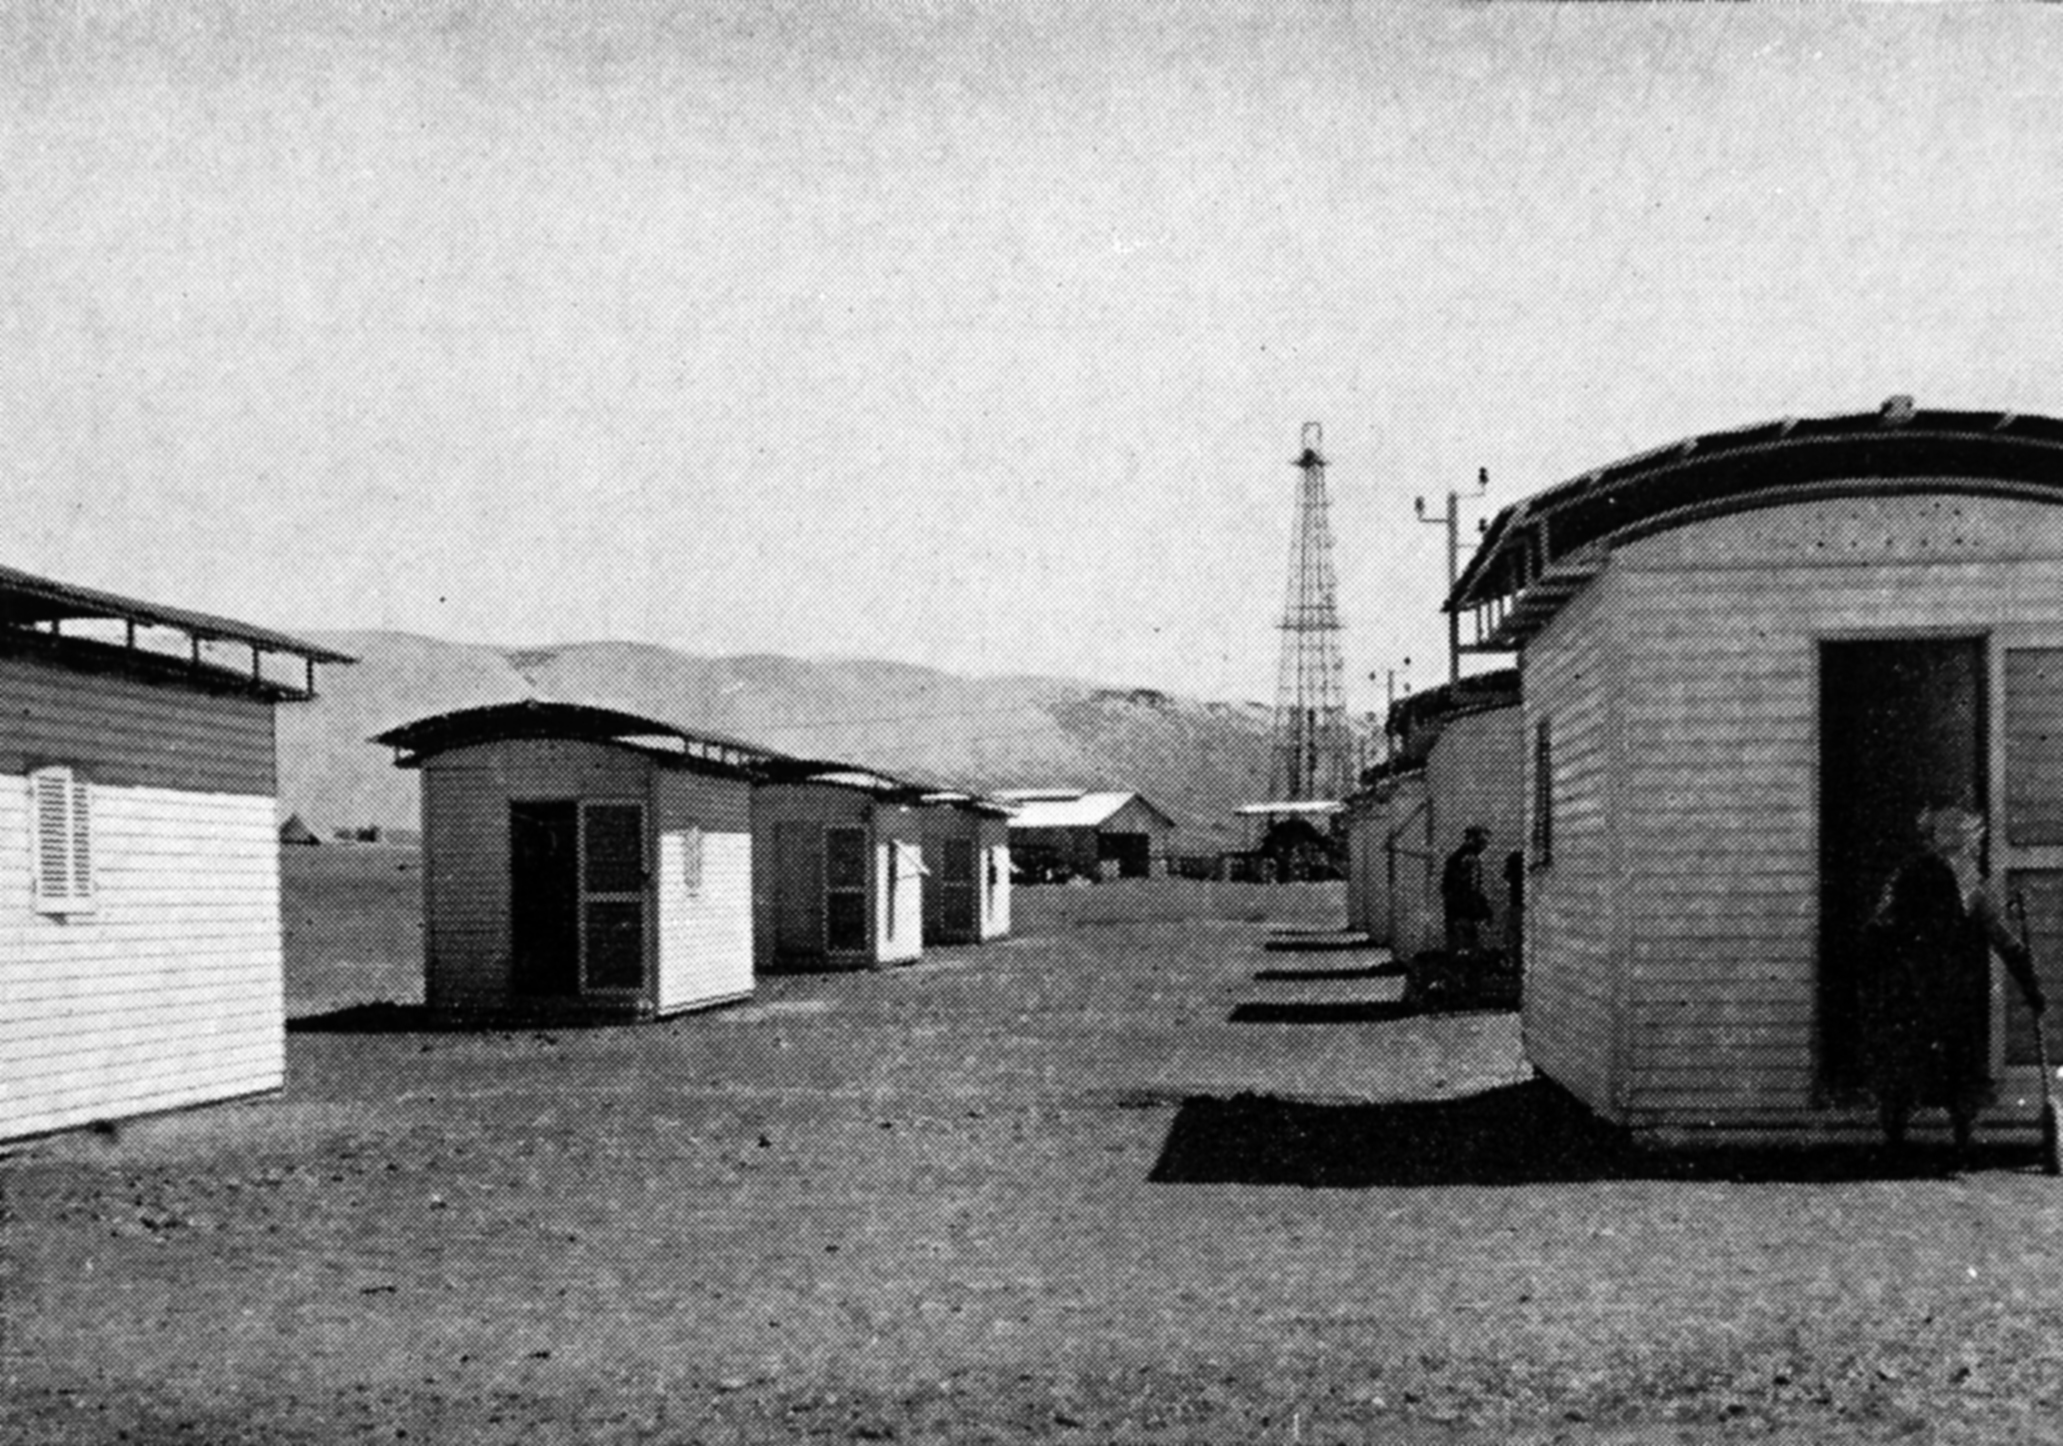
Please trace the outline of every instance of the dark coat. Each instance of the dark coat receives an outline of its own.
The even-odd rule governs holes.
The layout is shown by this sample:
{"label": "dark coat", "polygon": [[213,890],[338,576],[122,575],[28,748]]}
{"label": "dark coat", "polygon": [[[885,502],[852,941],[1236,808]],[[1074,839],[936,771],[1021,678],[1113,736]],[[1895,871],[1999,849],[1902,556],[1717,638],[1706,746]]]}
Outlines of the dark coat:
{"label": "dark coat", "polygon": [[1925,853],[1902,864],[1889,881],[1868,929],[1861,1015],[1864,1032],[1864,1057],[1871,1085],[1878,1094],[1924,1106],[1965,1106],[1983,1097],[1989,1087],[1990,953],[1996,948],[2031,1001],[2040,997],[2025,948],[2009,933],[1986,893],[1966,898],[1952,865],[1935,855]]}
{"label": "dark coat", "polygon": [[1480,846],[1464,844],[1449,854],[1443,869],[1441,887],[1444,911],[1447,923],[1478,923],[1492,917],[1491,905],[1484,888]]}

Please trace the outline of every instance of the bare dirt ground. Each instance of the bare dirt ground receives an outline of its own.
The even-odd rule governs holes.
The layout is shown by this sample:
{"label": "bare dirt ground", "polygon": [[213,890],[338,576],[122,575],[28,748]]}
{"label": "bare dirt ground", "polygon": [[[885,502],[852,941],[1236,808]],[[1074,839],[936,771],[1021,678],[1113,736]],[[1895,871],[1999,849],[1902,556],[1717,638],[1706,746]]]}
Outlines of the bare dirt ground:
{"label": "bare dirt ground", "polygon": [[0,1164],[0,1439],[29,1442],[1354,1441],[2063,1440],[2063,1185],[2004,1153],[1967,1172],[1889,1169],[1871,1156],[1680,1161],[1628,1155],[1523,1069],[1514,1015],[1405,1015],[1378,954],[1329,948],[1338,892],[1168,883],[1020,892],[1018,937],[885,974],[767,980],[752,1005],[649,1027],[465,1034],[425,1032],[413,1012],[415,875],[405,854],[327,849],[289,863],[291,1081],[283,1096],[19,1146]]}

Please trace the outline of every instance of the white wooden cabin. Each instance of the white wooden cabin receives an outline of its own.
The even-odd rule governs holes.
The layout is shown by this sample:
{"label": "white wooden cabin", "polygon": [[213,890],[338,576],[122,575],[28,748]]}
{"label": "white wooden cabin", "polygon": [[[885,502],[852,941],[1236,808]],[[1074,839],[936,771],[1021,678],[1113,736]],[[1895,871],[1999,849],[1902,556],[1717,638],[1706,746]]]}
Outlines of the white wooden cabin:
{"label": "white wooden cabin", "polygon": [[276,1090],[285,1082],[284,996],[274,705],[313,696],[315,664],[351,662],[345,655],[241,623],[99,592],[0,568],[0,1090],[0,1140]]}
{"label": "white wooden cabin", "polygon": [[649,1019],[748,998],[754,987],[752,781],[774,755],[745,743],[614,710],[532,700],[436,715],[390,730],[374,740],[397,749],[397,765],[417,770],[421,780],[426,1003],[435,1014],[477,1018]]}
{"label": "white wooden cabin", "polygon": [[844,764],[801,764],[763,781],[752,792],[751,818],[755,853],[754,886],[755,954],[762,971],[806,971],[875,968],[917,960],[923,948],[921,789],[903,781]]}
{"label": "white wooden cabin", "polygon": [[1484,940],[1500,948],[1511,907],[1504,881],[1506,853],[1523,842],[1523,741],[1515,670],[1474,675],[1398,701],[1391,707],[1386,727],[1398,746],[1384,773],[1348,804],[1348,922],[1403,960],[1445,945],[1440,881],[1445,861],[1471,824],[1489,828],[1491,839],[1483,861],[1485,887],[1494,910]]}
{"label": "white wooden cabin", "polygon": [[1463,841],[1464,831],[1473,824],[1488,829],[1489,843],[1481,859],[1484,887],[1493,915],[1481,932],[1485,948],[1504,949],[1513,902],[1507,883],[1506,857],[1513,849],[1522,849],[1525,837],[1524,724],[1514,677],[1509,688],[1497,694],[1481,688],[1475,702],[1461,701],[1443,718],[1427,754],[1425,768],[1428,884],[1432,905],[1432,932],[1418,940],[1419,949],[1444,948],[1444,918],[1440,882],[1446,859]]}
{"label": "white wooden cabin", "polygon": [[1440,934],[1438,872],[1431,832],[1430,796],[1423,765],[1393,775],[1380,824],[1379,848],[1381,874],[1376,893],[1385,906],[1382,939],[1397,960],[1408,961]]}
{"label": "white wooden cabin", "polygon": [[[2029,896],[2038,961],[2052,999],[2063,990],[2063,422],[2036,416],[1918,410],[1897,398],[1879,413],[1780,422],[1690,440],[1602,469],[1509,508],[1495,520],[1450,599],[1484,647],[1522,650],[1529,839],[1524,1040],[1533,1066],[1642,1140],[1800,1143],[1875,1136],[1875,1117],[1859,1085],[1856,1018],[1859,933],[1888,873],[1915,842],[1913,820],[1923,805],[1961,802],[1990,816],[1989,875]],[[2028,1138],[2037,1119],[2030,1033],[2018,995],[1996,988],[1991,1047],[2001,1095],[1980,1130]],[[1914,1129],[1946,1125],[1923,1111]]]}
{"label": "white wooden cabin", "polygon": [[928,944],[948,945],[977,943],[1007,935],[1010,930],[1010,853],[1008,841],[1008,810],[997,803],[962,791],[933,791],[923,795],[919,818],[922,835],[924,940]]}
{"label": "white wooden cabin", "polygon": [[1386,810],[1388,778],[1381,778],[1367,784],[1344,800],[1340,826],[1346,849],[1345,897],[1348,928],[1366,934],[1372,944],[1388,944],[1388,909],[1382,846],[1382,818]]}

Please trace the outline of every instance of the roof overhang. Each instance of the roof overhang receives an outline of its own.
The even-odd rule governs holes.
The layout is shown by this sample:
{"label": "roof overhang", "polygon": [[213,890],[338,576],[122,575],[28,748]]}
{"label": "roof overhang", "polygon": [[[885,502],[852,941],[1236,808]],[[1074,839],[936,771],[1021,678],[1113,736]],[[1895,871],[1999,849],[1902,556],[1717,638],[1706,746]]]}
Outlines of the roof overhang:
{"label": "roof overhang", "polygon": [[19,651],[43,652],[90,667],[125,667],[215,691],[241,691],[275,701],[301,700],[314,696],[315,668],[318,663],[351,664],[357,659],[342,652],[228,618],[153,603],[0,567],[0,638]]}
{"label": "roof overhang", "polygon": [[582,704],[531,699],[457,710],[420,719],[383,732],[370,740],[395,749],[397,767],[415,767],[436,754],[483,743],[527,739],[568,739],[622,747],[687,769],[758,780],[785,764],[800,762],[754,744],[710,732],[688,729],[647,716]]}
{"label": "roof overhang", "polygon": [[1341,812],[1346,806],[1342,800],[1295,800],[1256,803],[1238,806],[1234,811],[1236,815],[1250,817],[1300,816],[1327,816]]}
{"label": "roof overhang", "polygon": [[1920,493],[2010,497],[2063,505],[2063,421],[2032,414],[1917,410],[1901,398],[1877,412],[1811,419],[1788,419],[1688,439],[1603,467],[1506,508],[1494,519],[1443,606],[1475,619],[1470,651],[1509,652],[1532,637],[1604,569],[1614,548],[1656,533],[1734,513],[1821,500]]}

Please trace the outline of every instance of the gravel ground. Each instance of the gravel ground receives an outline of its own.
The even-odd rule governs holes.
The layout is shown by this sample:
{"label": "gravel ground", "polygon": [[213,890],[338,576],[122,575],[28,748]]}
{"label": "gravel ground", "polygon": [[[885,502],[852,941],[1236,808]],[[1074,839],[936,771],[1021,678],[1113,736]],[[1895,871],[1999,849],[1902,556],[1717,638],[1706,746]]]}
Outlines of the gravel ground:
{"label": "gravel ground", "polygon": [[[21,1145],[0,1163],[0,1438],[35,1442],[1352,1441],[2063,1440],[2063,1186],[2004,1153],[1960,1175],[1931,1164],[1894,1173],[1871,1156],[1680,1160],[1628,1154],[1524,1068],[1512,1014],[1406,1015],[1381,955],[1338,946],[1338,891],[1161,884],[1020,892],[1020,936],[890,973],[770,980],[749,1006],[637,1029],[430,1033],[409,1004],[337,1006],[408,975],[407,961],[296,949],[289,1087],[282,1096]],[[398,883],[337,891],[352,910],[413,908],[413,873],[383,862]],[[352,932],[320,923],[329,895],[288,880],[302,940]]]}

